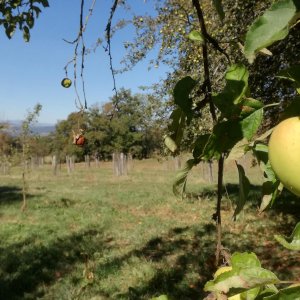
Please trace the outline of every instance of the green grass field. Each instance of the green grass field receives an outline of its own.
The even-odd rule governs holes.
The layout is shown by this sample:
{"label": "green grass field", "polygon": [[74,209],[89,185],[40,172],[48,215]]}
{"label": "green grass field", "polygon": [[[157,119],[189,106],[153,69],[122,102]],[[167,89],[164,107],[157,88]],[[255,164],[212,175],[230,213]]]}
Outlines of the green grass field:
{"label": "green grass field", "polygon": [[[160,163],[156,160],[135,161],[128,176],[118,177],[113,176],[111,163],[101,163],[99,168],[86,166],[78,164],[72,174],[68,174],[64,164],[56,177],[52,173],[51,167],[46,165],[31,171],[28,177],[28,206],[25,212],[21,212],[22,196],[21,170],[13,169],[9,175],[0,175],[0,220],[1,224],[0,269],[0,299],[146,299],[163,294],[168,294],[171,299],[204,299],[203,286],[215,270],[214,264],[215,242],[216,233],[212,216],[215,206],[215,185],[203,182],[201,166],[193,171],[189,180],[189,188],[199,196],[186,202],[176,198],[172,193],[172,183],[176,172],[167,169],[166,163]],[[253,183],[249,202],[244,211],[236,222],[231,221],[237,193],[237,173],[233,165],[228,165],[225,180],[227,191],[224,196],[223,214],[223,244],[231,253],[235,251],[254,251],[262,262],[263,266],[273,271],[283,280],[300,278],[299,254],[285,250],[272,238],[274,233],[289,234],[299,217],[299,206],[293,206],[288,196],[272,209],[258,216],[257,209],[260,200],[259,187],[262,177],[256,168],[251,168],[249,175]]]}

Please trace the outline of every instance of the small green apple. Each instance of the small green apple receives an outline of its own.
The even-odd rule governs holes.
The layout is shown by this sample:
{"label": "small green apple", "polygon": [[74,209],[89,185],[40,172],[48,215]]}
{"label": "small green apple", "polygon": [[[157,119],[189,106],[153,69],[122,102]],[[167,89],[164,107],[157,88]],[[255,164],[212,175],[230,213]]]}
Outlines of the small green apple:
{"label": "small green apple", "polygon": [[275,173],[284,186],[290,191],[296,195],[300,197],[300,117],[292,117],[283,121],[277,125],[274,129],[270,138],[269,145],[269,157],[270,163]]}
{"label": "small green apple", "polygon": [[68,78],[64,78],[61,82],[61,84],[64,88],[68,88],[72,85],[72,81]]}

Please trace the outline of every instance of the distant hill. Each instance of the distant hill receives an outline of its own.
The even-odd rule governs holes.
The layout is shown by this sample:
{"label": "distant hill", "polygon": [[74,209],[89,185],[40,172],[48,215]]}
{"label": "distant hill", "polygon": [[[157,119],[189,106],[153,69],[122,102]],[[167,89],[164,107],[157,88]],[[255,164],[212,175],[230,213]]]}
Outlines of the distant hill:
{"label": "distant hill", "polygon": [[[44,123],[37,123],[32,125],[31,127],[31,131],[35,134],[43,136],[47,135],[55,131],[55,126],[54,124]],[[19,133],[21,132],[22,122],[23,121],[15,120],[11,120],[3,122],[9,124],[9,128],[6,131],[15,136],[20,134]]]}

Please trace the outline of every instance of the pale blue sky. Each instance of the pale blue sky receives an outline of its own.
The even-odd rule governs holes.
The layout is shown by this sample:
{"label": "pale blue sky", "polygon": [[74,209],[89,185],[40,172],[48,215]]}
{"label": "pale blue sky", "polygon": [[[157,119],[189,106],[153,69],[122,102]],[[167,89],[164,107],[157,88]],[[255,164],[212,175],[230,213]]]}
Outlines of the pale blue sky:
{"label": "pale blue sky", "polygon": [[[65,65],[73,56],[74,46],[65,43],[62,39],[74,40],[78,31],[79,20],[80,0],[49,0],[50,7],[44,10],[36,21],[35,26],[31,32],[31,39],[29,43],[24,42],[20,33],[16,33],[14,37],[9,41],[5,35],[4,29],[0,27],[0,46],[1,68],[0,93],[0,121],[13,120],[23,120],[29,110],[31,110],[38,101],[43,107],[38,122],[47,123],[55,123],[59,120],[65,119],[71,112],[76,111],[75,100],[76,96],[73,87],[64,90],[60,83],[65,74],[63,69]],[[109,59],[101,46],[95,52],[86,57],[85,72],[86,93],[89,106],[96,103],[105,103],[113,93],[113,83],[109,68]],[[129,88],[134,92],[139,92],[138,86],[153,84],[165,76],[166,67],[154,68],[148,72],[148,60],[137,65],[132,71],[116,76],[118,88],[122,87]],[[103,36],[112,0],[98,0],[93,14],[90,20],[85,37],[85,43],[87,47],[93,46],[98,36]],[[113,38],[112,45],[114,64],[118,63],[124,54],[123,42],[132,37],[131,30],[127,29],[120,32]],[[138,13],[146,12],[153,13],[153,1],[131,0],[130,4],[134,7],[134,11]],[[115,21],[125,12],[119,11],[116,17]],[[88,9],[92,1],[86,0],[86,8]],[[72,68],[70,68],[69,75],[73,74]]]}

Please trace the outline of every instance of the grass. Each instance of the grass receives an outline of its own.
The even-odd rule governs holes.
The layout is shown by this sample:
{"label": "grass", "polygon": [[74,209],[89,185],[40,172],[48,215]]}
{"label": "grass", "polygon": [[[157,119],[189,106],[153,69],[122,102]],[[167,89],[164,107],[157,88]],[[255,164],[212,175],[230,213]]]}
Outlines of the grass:
{"label": "grass", "polygon": [[[189,179],[189,188],[200,196],[186,202],[174,197],[171,186],[175,173],[167,167],[167,163],[160,163],[154,160],[136,161],[128,176],[114,177],[110,163],[102,163],[98,169],[94,165],[90,168],[78,164],[73,174],[68,174],[64,165],[57,176],[53,176],[49,165],[30,171],[28,182],[28,209],[21,213],[22,190],[21,173],[19,169],[13,169],[10,175],[0,176],[0,221],[1,225],[0,268],[0,299],[146,299],[166,293],[173,299],[204,299],[203,284],[210,279],[214,271],[215,229],[212,217],[215,205],[215,184],[209,184],[201,179],[203,171],[200,167],[193,171]],[[223,244],[230,252],[239,251],[254,251],[261,260],[264,267],[269,268],[285,280],[300,278],[299,256],[282,248],[273,238],[274,233],[289,234],[299,215],[299,206],[286,205],[293,200],[285,199],[273,209],[258,216],[256,211],[259,200],[259,184],[261,177],[256,168],[250,169],[249,174],[254,184],[251,191],[251,200],[237,222],[232,222],[232,207],[237,196],[237,173],[230,163],[227,167],[225,180],[228,194],[224,199],[223,212],[224,231],[223,236]]]}

